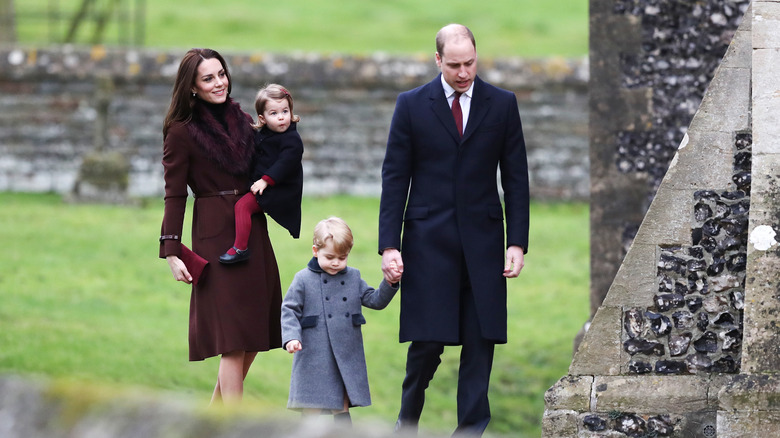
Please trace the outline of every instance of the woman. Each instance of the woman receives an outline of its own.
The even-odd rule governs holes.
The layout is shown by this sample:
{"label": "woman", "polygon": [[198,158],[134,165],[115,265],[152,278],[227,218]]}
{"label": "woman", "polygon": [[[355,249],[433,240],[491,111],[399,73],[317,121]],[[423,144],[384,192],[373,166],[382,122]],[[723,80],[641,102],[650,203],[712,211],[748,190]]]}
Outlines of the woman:
{"label": "woman", "polygon": [[[232,244],[234,235],[234,204],[249,188],[248,172],[253,148],[252,119],[230,97],[231,86],[228,68],[222,56],[218,52],[208,49],[191,49],[182,59],[173,88],[172,99],[163,127],[164,145],[163,160],[165,184],[165,209],[160,240],[160,258],[166,258],[175,279],[192,285],[189,328],[190,360],[196,361],[221,354],[218,378],[211,401],[240,401],[243,394],[243,381],[257,353],[281,347],[280,311],[281,307],[281,288],[277,264],[267,232],[265,215],[253,215],[249,246],[256,256],[244,264],[226,266],[218,262],[219,255]],[[182,258],[188,259],[188,249],[181,244],[181,240],[188,186],[195,197],[192,224],[192,251],[209,262],[201,276],[195,279]]]}

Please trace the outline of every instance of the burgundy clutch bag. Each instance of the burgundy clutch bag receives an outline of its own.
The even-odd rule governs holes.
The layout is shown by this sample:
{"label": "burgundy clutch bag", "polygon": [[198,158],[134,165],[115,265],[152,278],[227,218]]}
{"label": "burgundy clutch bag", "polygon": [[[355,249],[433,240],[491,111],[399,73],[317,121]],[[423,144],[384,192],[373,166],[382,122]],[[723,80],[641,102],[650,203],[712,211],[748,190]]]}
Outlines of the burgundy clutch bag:
{"label": "burgundy clutch bag", "polygon": [[182,243],[182,248],[181,259],[192,277],[192,283],[196,285],[204,274],[204,269],[209,262],[205,259],[194,252]]}

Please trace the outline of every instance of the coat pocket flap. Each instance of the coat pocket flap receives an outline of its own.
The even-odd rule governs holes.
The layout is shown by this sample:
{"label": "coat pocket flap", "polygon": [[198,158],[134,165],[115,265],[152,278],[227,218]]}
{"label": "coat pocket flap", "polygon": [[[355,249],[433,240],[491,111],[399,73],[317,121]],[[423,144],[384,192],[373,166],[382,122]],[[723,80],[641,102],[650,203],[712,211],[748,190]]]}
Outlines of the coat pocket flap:
{"label": "coat pocket flap", "polygon": [[353,314],[352,317],[352,322],[354,326],[359,326],[365,324],[366,324],[366,320],[362,314]]}
{"label": "coat pocket flap", "polygon": [[421,206],[423,207],[407,207],[404,218],[406,220],[423,219],[427,217],[429,212],[429,207]]}
{"label": "coat pocket flap", "polygon": [[301,320],[301,328],[309,328],[316,327],[318,322],[318,318],[317,314],[312,316],[304,316]]}

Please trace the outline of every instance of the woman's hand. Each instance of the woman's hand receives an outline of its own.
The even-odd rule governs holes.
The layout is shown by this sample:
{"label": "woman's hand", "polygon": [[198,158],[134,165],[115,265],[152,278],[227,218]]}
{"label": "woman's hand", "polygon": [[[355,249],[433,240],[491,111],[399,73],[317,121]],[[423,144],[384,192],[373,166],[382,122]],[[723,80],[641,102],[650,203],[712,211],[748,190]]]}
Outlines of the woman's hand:
{"label": "woman's hand", "polygon": [[299,340],[292,340],[287,343],[285,347],[287,351],[291,354],[301,350],[302,346]]}
{"label": "woman's hand", "polygon": [[187,284],[192,284],[192,276],[191,276],[182,260],[178,256],[172,255],[166,256],[166,258],[172,273],[175,280],[184,282]]}

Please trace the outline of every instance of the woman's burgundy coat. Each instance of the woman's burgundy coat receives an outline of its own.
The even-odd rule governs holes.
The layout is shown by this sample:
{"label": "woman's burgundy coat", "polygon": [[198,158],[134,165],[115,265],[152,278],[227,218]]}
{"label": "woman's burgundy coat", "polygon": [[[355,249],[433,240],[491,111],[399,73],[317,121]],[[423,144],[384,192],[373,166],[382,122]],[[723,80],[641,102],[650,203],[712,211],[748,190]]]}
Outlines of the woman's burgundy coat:
{"label": "woman's burgundy coat", "polygon": [[[231,101],[225,114],[227,129],[199,101],[190,123],[174,123],[169,129],[164,142],[163,160],[165,184],[165,209],[162,227],[159,256],[181,255],[181,239],[189,187],[195,196],[192,219],[191,241],[193,251],[209,261],[198,284],[192,287],[189,324],[190,360],[199,360],[236,350],[255,352],[281,347],[280,309],[281,305],[281,284],[275,257],[268,235],[265,215],[253,215],[249,247],[253,254],[247,262],[234,265],[221,265],[217,258],[233,245],[235,233],[234,204],[247,189],[253,134],[250,117]],[[237,194],[218,195],[214,193],[232,190]]]}

